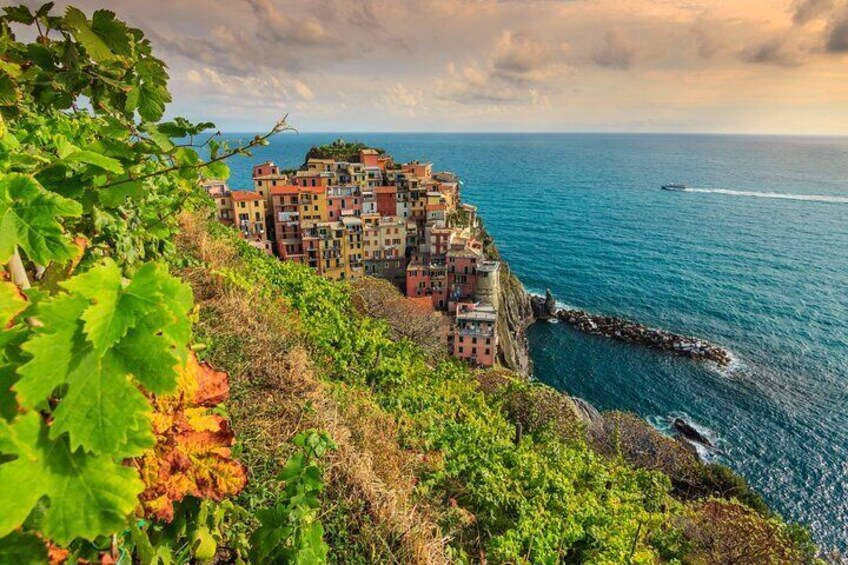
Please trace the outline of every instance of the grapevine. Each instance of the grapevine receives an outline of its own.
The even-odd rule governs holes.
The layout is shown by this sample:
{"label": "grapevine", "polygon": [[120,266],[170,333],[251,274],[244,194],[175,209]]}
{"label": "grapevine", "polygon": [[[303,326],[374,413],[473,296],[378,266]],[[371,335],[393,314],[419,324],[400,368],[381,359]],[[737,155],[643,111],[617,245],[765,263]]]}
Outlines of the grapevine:
{"label": "grapevine", "polygon": [[[115,553],[115,540],[133,528],[138,517],[168,522],[173,516],[173,505],[189,497],[217,501],[242,489],[246,474],[229,452],[233,438],[225,419],[208,410],[226,397],[226,375],[199,363],[191,352],[193,299],[191,288],[169,273],[178,213],[208,202],[197,183],[202,176],[228,177],[225,159],[267,142],[267,138],[288,128],[284,118],[266,135],[232,148],[221,141],[211,122],[193,123],[182,118],[162,122],[169,96],[167,66],[154,56],[144,32],[128,26],[108,10],[97,10],[90,17],[72,6],[58,16],[50,2],[35,10],[22,6],[5,7],[0,22],[0,264],[4,265],[0,283],[0,562],[24,555],[34,563],[58,556],[96,558],[99,551]],[[193,140],[211,129],[201,144]]]}

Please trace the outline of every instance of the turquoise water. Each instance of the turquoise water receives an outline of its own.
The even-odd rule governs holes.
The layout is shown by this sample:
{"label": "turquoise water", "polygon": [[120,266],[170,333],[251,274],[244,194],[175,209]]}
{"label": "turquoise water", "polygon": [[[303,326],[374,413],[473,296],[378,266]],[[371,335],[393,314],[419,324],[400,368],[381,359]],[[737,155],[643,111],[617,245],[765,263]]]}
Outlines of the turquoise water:
{"label": "turquoise water", "polygon": [[[425,159],[461,175],[464,199],[477,205],[504,256],[531,292],[550,288],[562,303],[707,338],[734,351],[739,365],[729,371],[577,333],[564,325],[536,324],[529,333],[536,377],[605,409],[633,410],[662,428],[671,415],[682,414],[712,434],[725,454],[723,461],[744,474],[780,513],[809,525],[823,545],[848,549],[848,239],[848,139],[709,136],[518,134],[343,134],[385,148],[400,160]],[[270,158],[286,166],[298,165],[309,146],[337,138],[332,134],[302,134],[280,137],[249,160],[234,164],[233,187],[250,187],[250,163]],[[677,193],[658,190],[659,183],[683,182],[700,191]]]}

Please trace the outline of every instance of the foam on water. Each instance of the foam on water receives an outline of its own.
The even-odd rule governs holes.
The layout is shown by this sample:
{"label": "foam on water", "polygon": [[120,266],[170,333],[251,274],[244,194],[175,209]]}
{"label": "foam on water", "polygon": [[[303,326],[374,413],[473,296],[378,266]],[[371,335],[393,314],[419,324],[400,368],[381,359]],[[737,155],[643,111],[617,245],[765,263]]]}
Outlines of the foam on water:
{"label": "foam on water", "polygon": [[681,192],[720,194],[736,196],[777,199],[814,202],[837,203],[848,204],[848,197],[826,195],[804,194],[794,194],[771,192],[745,191],[716,188],[692,188],[688,187]]}

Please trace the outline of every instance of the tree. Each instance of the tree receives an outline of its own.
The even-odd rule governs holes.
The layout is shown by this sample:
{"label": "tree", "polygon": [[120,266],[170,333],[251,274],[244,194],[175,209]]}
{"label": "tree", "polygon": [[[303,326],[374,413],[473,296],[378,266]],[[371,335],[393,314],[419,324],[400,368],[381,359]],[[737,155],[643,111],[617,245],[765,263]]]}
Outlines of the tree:
{"label": "tree", "polygon": [[384,320],[388,323],[397,339],[408,339],[423,349],[430,360],[440,360],[447,356],[447,338],[450,327],[449,318],[433,310],[430,299],[411,299],[403,296],[389,281],[368,277],[353,283],[353,293],[358,307],[366,315]]}

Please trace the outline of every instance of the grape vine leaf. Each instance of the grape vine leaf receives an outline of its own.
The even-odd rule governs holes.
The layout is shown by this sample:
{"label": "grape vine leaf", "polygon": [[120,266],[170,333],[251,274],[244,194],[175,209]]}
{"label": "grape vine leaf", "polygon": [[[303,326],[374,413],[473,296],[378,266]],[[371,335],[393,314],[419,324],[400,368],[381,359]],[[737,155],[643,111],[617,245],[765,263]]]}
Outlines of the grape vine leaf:
{"label": "grape vine leaf", "polygon": [[90,300],[91,304],[82,315],[85,333],[98,352],[104,352],[122,337],[134,324],[139,311],[134,306],[133,301],[123,300],[123,285],[121,271],[113,260],[106,260],[102,264],[94,266],[90,270],[63,283],[63,287]]}
{"label": "grape vine leaf", "polygon": [[9,328],[14,318],[27,307],[27,301],[16,285],[7,281],[0,281],[0,329],[5,328]]}
{"label": "grape vine leaf", "polygon": [[95,33],[85,15],[81,10],[73,7],[68,7],[65,16],[65,21],[68,26],[73,32],[74,36],[85,49],[88,54],[94,61],[98,62],[111,60],[116,58],[114,53],[99,35]]}
{"label": "grape vine leaf", "polygon": [[18,369],[19,379],[14,388],[22,407],[34,408],[47,399],[62,385],[68,386],[54,412],[50,436],[54,440],[67,432],[71,449],[82,447],[94,453],[137,456],[154,441],[149,427],[150,403],[136,383],[143,385],[146,391],[159,394],[171,392],[177,387],[177,366],[187,353],[191,329],[188,312],[192,304],[191,291],[184,283],[169,275],[164,267],[153,263],[144,265],[129,282],[123,280],[120,270],[112,260],[108,260],[60,284],[68,293],[61,293],[38,303],[34,317],[41,323],[21,349],[32,358]]}
{"label": "grape vine leaf", "polygon": [[83,210],[80,204],[44,189],[33,177],[18,173],[0,174],[0,263],[7,262],[18,246],[24,251],[29,259],[38,264],[46,265],[53,260],[66,260],[74,257],[76,249],[57,218],[64,217],[79,217]]}
{"label": "grape vine leaf", "polygon": [[80,446],[97,453],[113,453],[127,443],[129,430],[139,425],[138,417],[150,412],[150,406],[146,398],[132,382],[115,357],[111,353],[101,357],[90,348],[67,374],[68,392],[53,413],[54,421],[50,431],[50,439],[57,439],[61,434],[68,432],[71,448],[75,450]]}
{"label": "grape vine leaf", "polygon": [[65,437],[55,441],[49,440],[47,427],[36,412],[31,411],[19,416],[11,425],[0,419],[0,452],[17,458],[0,465],[0,533],[0,538],[19,528],[41,497],[49,497],[50,505],[45,511],[41,524],[43,534],[63,546],[76,537],[90,539],[119,530],[124,526],[127,515],[136,507],[138,495],[144,488],[135,470],[110,459],[71,451]]}
{"label": "grape vine leaf", "polygon": [[230,448],[234,440],[233,434],[224,418],[211,412],[209,407],[225,400],[228,392],[227,373],[212,369],[208,364],[198,362],[194,354],[190,354],[187,363],[180,368],[178,389],[175,395],[154,398],[153,424],[156,440],[154,447],[135,460],[145,484],[145,490],[141,496],[142,504],[148,514],[169,522],[173,517],[173,504],[187,496],[201,497],[216,500],[240,492],[246,482],[246,475],[240,463],[231,457]]}
{"label": "grape vine leaf", "polygon": [[44,541],[33,534],[20,532],[14,532],[0,540],[0,563],[20,565],[42,565],[48,561],[48,551]]}
{"label": "grape vine leaf", "polygon": [[21,349],[33,357],[18,369],[19,379],[14,387],[20,404],[26,408],[33,408],[39,403],[48,398],[55,389],[66,382],[69,368],[77,363],[82,340],[80,317],[89,303],[82,296],[62,294],[38,304],[34,315],[42,324],[35,336],[22,345]]}

